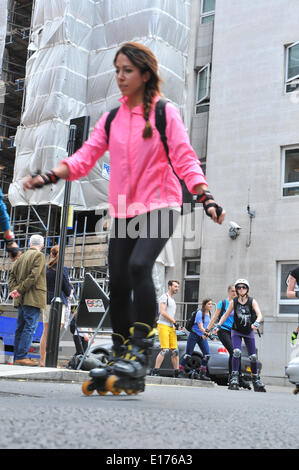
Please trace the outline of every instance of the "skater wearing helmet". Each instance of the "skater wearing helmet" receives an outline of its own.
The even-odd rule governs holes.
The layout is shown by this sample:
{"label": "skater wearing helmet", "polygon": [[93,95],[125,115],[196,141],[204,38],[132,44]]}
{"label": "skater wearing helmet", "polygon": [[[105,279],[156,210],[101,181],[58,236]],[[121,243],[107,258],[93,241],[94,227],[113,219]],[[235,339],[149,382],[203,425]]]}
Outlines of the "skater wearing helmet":
{"label": "skater wearing helmet", "polygon": [[[231,336],[231,330],[233,325],[234,319],[234,312],[232,311],[230,315],[222,325],[222,328],[218,330],[218,337],[221,342],[227,350],[229,354],[229,359],[228,363],[229,371],[229,381],[231,376],[232,372],[233,346]],[[230,302],[236,295],[235,285],[229,285],[227,289],[227,298],[219,301],[216,310],[209,323],[205,331],[207,337],[217,321],[218,323],[222,317],[225,313],[230,304]],[[246,380],[241,372],[241,362],[240,360],[239,375],[239,383],[241,387],[247,389],[251,389],[249,382]]]}
{"label": "skater wearing helmet", "polygon": [[124,389],[128,394],[143,391],[150,350],[154,340],[154,325],[156,310],[156,297],[152,274],[154,262],[172,234],[180,213],[182,202],[182,188],[178,178],[184,181],[190,192],[198,196],[198,202],[202,203],[206,213],[215,223],[222,224],[226,212],[217,204],[208,189],[207,182],[197,157],[192,147],[178,110],[168,101],[165,105],[166,128],[162,137],[157,126],[157,108],[161,103],[160,82],[157,59],[147,47],[137,42],[125,43],[117,52],[114,61],[117,84],[122,94],[119,106],[113,116],[107,111],[96,124],[91,136],[75,154],[64,160],[55,168],[45,174],[24,177],[23,189],[32,189],[40,185],[55,183],[61,178],[72,181],[87,175],[108,149],[110,154],[109,211],[115,221],[110,234],[108,263],[109,267],[110,311],[113,345],[110,363],[107,367],[91,374],[92,380],[83,387],[83,392],[89,394],[96,389],[102,393],[108,390],[115,394]]}
{"label": "skater wearing helmet", "polygon": [[232,373],[229,384],[229,389],[234,390],[239,390],[239,368],[241,357],[241,351],[242,339],[244,339],[251,365],[252,376],[252,380],[254,391],[265,392],[265,388],[259,377],[257,367],[257,360],[254,331],[259,328],[262,317],[257,301],[248,295],[250,286],[246,279],[238,279],[235,283],[235,287],[237,296],[232,300],[226,312],[222,317],[217,326],[218,330],[234,310],[234,320],[231,333],[233,348]]}

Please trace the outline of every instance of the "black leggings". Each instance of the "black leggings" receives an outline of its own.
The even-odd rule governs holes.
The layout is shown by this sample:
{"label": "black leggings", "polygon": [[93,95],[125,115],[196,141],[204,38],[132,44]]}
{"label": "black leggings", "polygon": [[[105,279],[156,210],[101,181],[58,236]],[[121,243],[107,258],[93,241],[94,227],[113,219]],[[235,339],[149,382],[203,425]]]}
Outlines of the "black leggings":
{"label": "black leggings", "polygon": [[137,321],[153,326],[155,319],[157,303],[155,289],[152,277],[152,270],[156,259],[173,232],[180,213],[170,209],[156,210],[133,218],[121,219],[115,219],[110,238],[108,258],[109,268],[110,312],[112,328],[115,333],[122,334],[126,339],[129,335],[129,329],[133,322]]}
{"label": "black leggings", "polygon": [[221,328],[218,332],[217,334],[219,339],[228,351],[229,353],[229,374],[231,374],[232,370],[232,366],[233,348],[231,336],[231,331]]}

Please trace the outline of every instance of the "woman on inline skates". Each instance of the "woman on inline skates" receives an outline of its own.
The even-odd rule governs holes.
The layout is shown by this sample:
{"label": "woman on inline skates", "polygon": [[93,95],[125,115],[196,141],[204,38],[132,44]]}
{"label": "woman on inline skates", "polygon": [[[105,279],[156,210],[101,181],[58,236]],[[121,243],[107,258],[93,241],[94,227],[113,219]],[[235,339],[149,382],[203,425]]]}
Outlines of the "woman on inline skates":
{"label": "woman on inline skates", "polygon": [[133,42],[124,44],[117,52],[114,61],[117,83],[122,95],[121,104],[109,125],[111,131],[107,134],[107,124],[112,114],[107,112],[98,121],[90,137],[75,154],[64,160],[54,169],[43,175],[26,176],[23,183],[24,189],[33,189],[38,185],[55,183],[61,178],[72,181],[87,175],[106,150],[110,151],[109,213],[115,219],[110,238],[108,260],[109,266],[110,310],[113,346],[109,364],[105,369],[91,372],[92,379],[83,389],[84,393],[91,393],[95,389],[104,394],[108,389],[114,393],[124,390],[128,393],[143,391],[147,368],[149,351],[154,339],[153,327],[156,311],[156,298],[152,275],[152,268],[157,257],[172,234],[179,216],[182,203],[182,192],[181,185],[175,173],[185,182],[190,192],[198,196],[198,202],[202,203],[206,213],[215,223],[222,224],[226,212],[214,202],[198,159],[191,145],[184,125],[177,109],[167,101],[165,108],[167,142],[172,169],[156,123],[156,108],[161,98],[157,59],[145,45]]}
{"label": "woman on inline skates", "polygon": [[259,328],[262,317],[260,309],[256,300],[248,296],[249,288],[249,282],[245,279],[238,279],[235,283],[235,287],[237,295],[230,303],[228,308],[220,320],[217,326],[217,330],[219,330],[233,310],[234,312],[234,320],[231,332],[231,336],[233,345],[232,372],[229,384],[229,389],[234,390],[239,390],[239,369],[241,357],[241,351],[242,339],[244,339],[251,365],[252,376],[252,380],[254,391],[265,392],[265,388],[259,377],[257,367],[257,360],[254,331]]}

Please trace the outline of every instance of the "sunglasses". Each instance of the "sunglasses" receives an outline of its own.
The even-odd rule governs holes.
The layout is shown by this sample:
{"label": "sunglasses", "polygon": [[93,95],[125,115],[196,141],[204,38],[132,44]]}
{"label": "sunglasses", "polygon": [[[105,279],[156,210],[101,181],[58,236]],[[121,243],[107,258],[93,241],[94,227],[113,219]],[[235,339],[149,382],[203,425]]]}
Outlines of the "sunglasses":
{"label": "sunglasses", "polygon": [[240,286],[236,286],[237,291],[239,289],[248,289],[248,287],[244,285],[238,285]]}

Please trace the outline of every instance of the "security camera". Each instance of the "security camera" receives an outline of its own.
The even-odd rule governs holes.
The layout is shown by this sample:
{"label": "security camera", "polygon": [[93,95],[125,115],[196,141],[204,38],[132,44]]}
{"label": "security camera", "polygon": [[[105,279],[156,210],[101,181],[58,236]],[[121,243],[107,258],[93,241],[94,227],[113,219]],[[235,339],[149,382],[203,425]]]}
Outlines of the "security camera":
{"label": "security camera", "polygon": [[230,221],[229,224],[230,225],[229,234],[230,238],[234,240],[235,239],[240,235],[240,233],[241,227],[236,223],[232,221]]}
{"label": "security camera", "polygon": [[236,222],[230,221],[229,224],[231,228],[236,230],[240,230],[241,228]]}

